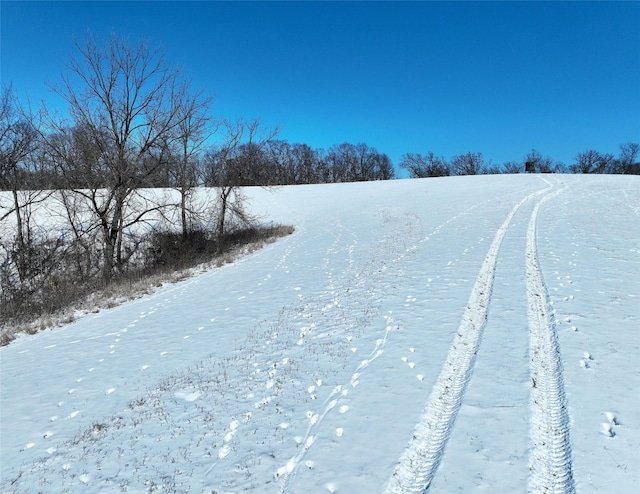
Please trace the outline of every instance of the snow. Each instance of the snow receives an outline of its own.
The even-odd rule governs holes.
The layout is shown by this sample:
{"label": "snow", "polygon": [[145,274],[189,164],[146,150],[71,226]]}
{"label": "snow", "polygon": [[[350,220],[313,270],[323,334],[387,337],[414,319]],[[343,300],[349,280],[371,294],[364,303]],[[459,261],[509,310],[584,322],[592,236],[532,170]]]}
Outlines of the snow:
{"label": "snow", "polygon": [[627,176],[503,175],[245,190],[252,211],[271,221],[295,225],[295,233],[237,261],[156,290],[153,294],[50,331],[20,338],[0,350],[0,492],[362,492],[537,492],[634,492],[640,481],[639,333],[640,303],[640,178]]}

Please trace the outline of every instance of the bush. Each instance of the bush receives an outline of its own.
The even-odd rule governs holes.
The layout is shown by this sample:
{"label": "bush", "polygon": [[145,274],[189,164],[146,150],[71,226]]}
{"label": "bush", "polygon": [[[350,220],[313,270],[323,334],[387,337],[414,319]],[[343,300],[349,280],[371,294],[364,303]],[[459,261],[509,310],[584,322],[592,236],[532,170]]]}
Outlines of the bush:
{"label": "bush", "polygon": [[87,270],[75,269],[76,257],[72,242],[64,248],[58,245],[53,250],[50,242],[32,246],[36,251],[49,254],[37,257],[46,261],[46,270],[39,265],[29,267],[35,275],[27,280],[18,278],[11,255],[5,256],[0,268],[2,287],[0,294],[0,346],[5,345],[14,339],[15,334],[22,331],[31,333],[74,320],[74,311],[95,312],[104,307],[113,307],[124,301],[148,294],[153,286],[160,286],[167,281],[178,281],[189,276],[188,269],[204,264],[209,267],[230,262],[242,252],[239,248],[248,246],[249,253],[280,237],[293,233],[294,228],[290,226],[272,225],[268,226],[254,226],[233,231],[220,239],[207,231],[195,231],[185,236],[169,231],[155,231],[145,242],[146,247],[142,249],[142,259],[126,271],[119,272],[107,283],[97,271],[94,276],[87,276]]}
{"label": "bush", "polygon": [[191,232],[185,235],[169,231],[157,231],[152,234],[145,259],[145,264],[150,268],[161,266],[167,266],[180,267],[192,265],[201,262],[212,255],[217,251],[218,243],[211,235],[204,231],[197,231]]}

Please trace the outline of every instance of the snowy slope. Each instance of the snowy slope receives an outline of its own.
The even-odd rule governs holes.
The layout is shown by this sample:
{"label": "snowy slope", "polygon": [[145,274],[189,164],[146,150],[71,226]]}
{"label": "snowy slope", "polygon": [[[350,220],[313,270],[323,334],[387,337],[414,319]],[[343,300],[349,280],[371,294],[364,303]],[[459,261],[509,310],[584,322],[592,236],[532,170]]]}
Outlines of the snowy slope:
{"label": "snowy slope", "polygon": [[236,262],[159,290],[152,295],[46,333],[24,337],[0,349],[0,492],[348,492],[465,492],[634,492],[640,481],[640,410],[638,403],[640,356],[640,180],[634,176],[486,176],[246,190],[252,210],[270,220],[296,225],[296,233]]}

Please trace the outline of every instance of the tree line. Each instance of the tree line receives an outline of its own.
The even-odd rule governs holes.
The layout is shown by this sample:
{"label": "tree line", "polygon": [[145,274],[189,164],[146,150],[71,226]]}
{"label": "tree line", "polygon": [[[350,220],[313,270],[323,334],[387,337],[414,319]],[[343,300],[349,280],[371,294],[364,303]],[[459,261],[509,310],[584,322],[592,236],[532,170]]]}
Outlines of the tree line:
{"label": "tree line", "polygon": [[508,173],[508,174],[529,172],[536,173],[612,174],[640,174],[640,147],[638,143],[629,142],[619,145],[619,153],[617,157],[610,153],[602,153],[592,149],[576,154],[573,163],[567,165],[542,154],[534,149],[530,151],[522,162],[510,161],[497,165],[485,160],[481,153],[470,152],[454,156],[449,160],[432,152],[422,153],[411,153],[403,155],[399,166],[408,171],[411,178],[420,178],[465,175],[492,174]]}

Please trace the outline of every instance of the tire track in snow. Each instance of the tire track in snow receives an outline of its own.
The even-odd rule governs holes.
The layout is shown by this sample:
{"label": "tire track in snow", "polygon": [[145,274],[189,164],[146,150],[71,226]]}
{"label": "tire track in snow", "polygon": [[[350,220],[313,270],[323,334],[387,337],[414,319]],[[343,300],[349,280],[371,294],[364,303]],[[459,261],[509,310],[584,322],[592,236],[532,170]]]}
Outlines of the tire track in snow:
{"label": "tire track in snow", "polygon": [[487,318],[487,313],[492,291],[495,270],[502,241],[513,218],[522,205],[533,197],[547,192],[552,185],[546,188],[529,194],[513,207],[496,233],[471,292],[461,323],[457,331],[438,379],[430,395],[422,416],[385,489],[384,493],[420,493],[427,490],[435,475],[462,401],[467,384],[469,382]]}
{"label": "tire track in snow", "polygon": [[572,468],[570,436],[569,432],[570,426],[564,389],[562,365],[553,312],[538,260],[536,241],[537,219],[539,208],[544,202],[560,193],[562,189],[546,196],[537,203],[532,213],[528,227],[526,243],[526,271],[529,327],[531,377],[532,381],[530,438],[531,442],[529,492],[539,493],[573,494],[575,490]]}

